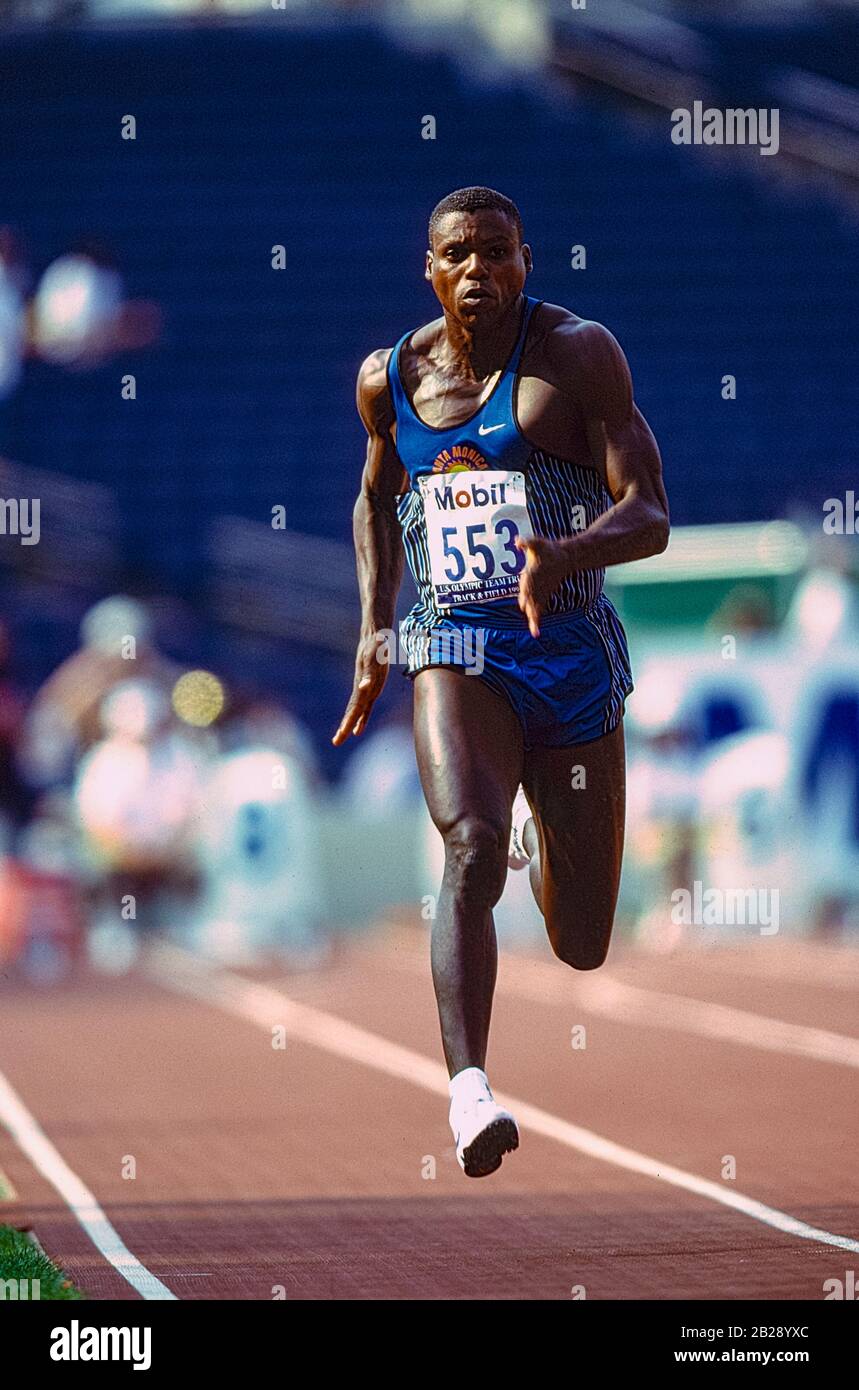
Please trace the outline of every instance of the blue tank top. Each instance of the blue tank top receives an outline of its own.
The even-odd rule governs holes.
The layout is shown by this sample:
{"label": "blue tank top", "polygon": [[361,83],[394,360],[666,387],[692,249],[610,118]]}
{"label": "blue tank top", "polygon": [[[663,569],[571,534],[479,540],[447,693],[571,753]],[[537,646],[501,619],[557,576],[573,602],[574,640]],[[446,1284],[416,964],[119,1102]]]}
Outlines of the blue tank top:
{"label": "blue tank top", "polygon": [[[479,473],[503,470],[524,476],[524,495],[532,534],[559,540],[584,529],[614,503],[598,472],[537,449],[521,433],[516,416],[515,395],[520,361],[533,312],[543,301],[525,295],[522,322],[515,346],[490,395],[469,419],[452,427],[432,427],[419,418],[409,399],[400,374],[400,352],[414,330],[403,335],[390,354],[387,376],[396,417],[398,454],[412,487],[398,499],[398,515],[402,529],[406,557],[418,591],[418,599],[402,626],[405,631],[437,627],[443,620],[496,627],[526,627],[526,621],[513,596],[441,605],[433,578],[422,478],[466,472],[478,474],[471,484],[471,493],[481,501],[488,489],[479,485]],[[470,527],[481,536],[469,535],[465,521],[460,521],[460,535],[454,526],[447,527],[442,564],[451,580],[503,568],[509,576],[524,566],[524,554],[506,543],[512,523],[504,523],[504,547],[495,558],[480,544],[486,527]],[[578,571],[565,579],[550,600],[543,619],[593,607],[602,593],[604,569]],[[439,559],[436,555],[436,584],[439,578]],[[451,486],[461,488],[459,480],[451,480]],[[443,520],[460,520],[451,514]]]}

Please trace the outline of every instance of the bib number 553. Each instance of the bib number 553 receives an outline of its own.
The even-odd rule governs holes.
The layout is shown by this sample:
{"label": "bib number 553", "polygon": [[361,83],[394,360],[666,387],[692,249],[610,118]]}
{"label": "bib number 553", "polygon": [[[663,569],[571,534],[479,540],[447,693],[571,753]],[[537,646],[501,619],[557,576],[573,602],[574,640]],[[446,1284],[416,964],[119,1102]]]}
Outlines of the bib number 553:
{"label": "bib number 553", "polygon": [[[496,557],[489,545],[481,543],[476,537],[487,533],[487,524],[481,523],[464,527],[468,555],[471,559],[471,574],[480,581],[492,578],[496,571]],[[524,553],[516,549],[514,542],[519,533],[516,523],[508,518],[499,518],[494,525],[494,534],[504,542],[497,568],[507,575],[515,575],[524,567],[525,561]],[[461,548],[451,543],[451,537],[457,537],[460,528],[453,526],[441,528],[444,555],[454,561],[455,568],[445,566],[445,572],[450,582],[457,582],[463,579],[469,567]],[[482,566],[477,562],[482,558]]]}

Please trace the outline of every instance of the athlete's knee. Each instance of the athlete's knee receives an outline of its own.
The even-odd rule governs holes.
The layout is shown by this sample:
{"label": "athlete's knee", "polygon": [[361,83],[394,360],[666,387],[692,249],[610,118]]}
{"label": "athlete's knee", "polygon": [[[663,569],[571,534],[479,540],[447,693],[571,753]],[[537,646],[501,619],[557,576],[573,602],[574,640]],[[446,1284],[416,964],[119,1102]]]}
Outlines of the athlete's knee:
{"label": "athlete's knee", "polygon": [[553,942],[552,946],[555,954],[562,962],[579,971],[586,971],[598,969],[606,960],[608,952],[608,943],[597,946],[590,944],[584,946],[579,943]]}
{"label": "athlete's knee", "polygon": [[468,815],[460,818],[444,832],[445,852],[445,872],[459,895],[482,906],[494,906],[503,891],[506,869],[507,844],[504,827],[483,816]]}
{"label": "athlete's knee", "polygon": [[605,921],[590,920],[586,923],[571,923],[568,919],[561,923],[547,920],[547,928],[553,952],[562,962],[577,970],[586,971],[598,969],[607,959],[613,922],[613,913]]}

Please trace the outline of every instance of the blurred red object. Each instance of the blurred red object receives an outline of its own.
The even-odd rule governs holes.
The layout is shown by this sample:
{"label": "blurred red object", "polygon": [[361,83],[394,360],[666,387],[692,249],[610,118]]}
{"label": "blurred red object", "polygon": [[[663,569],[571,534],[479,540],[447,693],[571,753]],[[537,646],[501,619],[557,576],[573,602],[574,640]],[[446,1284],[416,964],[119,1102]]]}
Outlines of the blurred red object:
{"label": "blurred red object", "polygon": [[83,955],[85,944],[85,919],[78,885],[69,877],[44,873],[8,859],[0,865],[0,969],[15,976],[20,976],[35,984],[53,984],[66,977]]}

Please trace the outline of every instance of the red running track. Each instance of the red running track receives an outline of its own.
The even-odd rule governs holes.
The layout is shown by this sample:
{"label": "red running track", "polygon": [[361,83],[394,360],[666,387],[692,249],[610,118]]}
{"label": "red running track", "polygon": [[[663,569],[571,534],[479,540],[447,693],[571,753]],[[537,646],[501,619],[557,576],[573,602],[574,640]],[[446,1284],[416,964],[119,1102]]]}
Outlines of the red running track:
{"label": "red running track", "polygon": [[[249,995],[238,972],[211,974],[184,959],[158,958],[121,981],[89,976],[49,993],[3,985],[0,1070],[63,1160],[91,1192],[136,1260],[179,1299],[437,1299],[566,1300],[576,1288],[590,1299],[822,1299],[824,1281],[856,1268],[857,1254],[821,1239],[803,1239],[704,1195],[577,1148],[544,1131],[567,1122],[639,1155],[744,1196],[830,1235],[859,1241],[855,1095],[859,1049],[857,1021],[859,951],[770,938],[742,948],[687,949],[662,958],[616,948],[605,971],[578,976],[544,954],[502,958],[488,1069],[494,1088],[533,1107],[543,1129],[522,1122],[522,1147],[488,1180],[466,1180],[456,1164],[449,1128],[426,943],[419,932],[400,927],[377,932],[314,974],[243,973],[268,988]],[[31,1227],[47,1251],[93,1299],[141,1297],[93,1243],[58,1192],[3,1126],[0,1106],[0,1168],[18,1195],[0,1204],[0,1221]],[[285,1047],[273,1047],[272,1028],[286,1028]],[[572,1047],[573,1031],[584,1026],[586,1047]],[[732,1155],[737,1177],[722,1176]]]}

